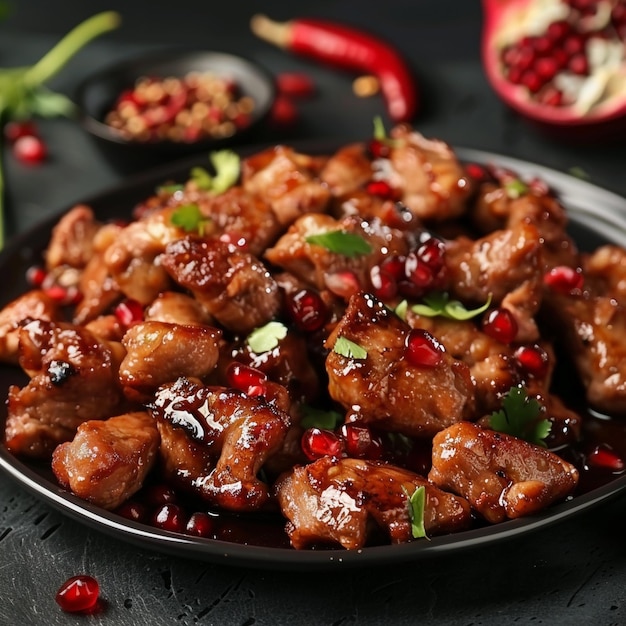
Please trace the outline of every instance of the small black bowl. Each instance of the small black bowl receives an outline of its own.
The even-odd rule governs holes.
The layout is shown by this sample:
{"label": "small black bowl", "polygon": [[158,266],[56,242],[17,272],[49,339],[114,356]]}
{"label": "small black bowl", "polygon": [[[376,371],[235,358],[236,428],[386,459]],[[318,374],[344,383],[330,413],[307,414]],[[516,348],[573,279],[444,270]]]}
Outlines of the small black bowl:
{"label": "small black bowl", "polygon": [[[216,51],[164,50],[118,62],[89,76],[80,83],[76,90],[75,101],[78,107],[80,124],[101,149],[104,155],[117,171],[127,174],[146,169],[190,154],[218,149],[248,141],[253,141],[254,135],[263,124],[270,111],[275,98],[275,86],[273,78],[269,72],[251,60],[236,55]],[[192,71],[205,72],[234,80],[241,96],[250,96],[255,102],[249,123],[226,138],[206,138],[189,142],[179,142],[170,140],[142,141],[126,139],[104,121],[106,115],[122,92],[133,86],[138,78],[145,76],[160,77],[182,77]]]}

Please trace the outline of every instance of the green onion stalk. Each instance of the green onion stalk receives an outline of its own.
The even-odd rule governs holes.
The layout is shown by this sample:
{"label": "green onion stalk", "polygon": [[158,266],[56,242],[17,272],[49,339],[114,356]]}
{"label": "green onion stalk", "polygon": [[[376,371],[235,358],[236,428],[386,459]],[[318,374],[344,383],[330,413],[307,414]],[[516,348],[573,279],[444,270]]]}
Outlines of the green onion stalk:
{"label": "green onion stalk", "polygon": [[67,97],[46,88],[45,83],[55,76],[67,63],[78,52],[91,41],[101,35],[118,27],[121,20],[119,14],[113,11],[106,11],[95,15],[82,22],[63,37],[54,47],[32,66],[0,69],[0,136],[0,250],[4,247],[6,218],[4,209],[5,187],[3,160],[3,151],[4,125],[11,120],[26,120],[36,116],[44,117],[71,116],[75,109],[74,104]]}

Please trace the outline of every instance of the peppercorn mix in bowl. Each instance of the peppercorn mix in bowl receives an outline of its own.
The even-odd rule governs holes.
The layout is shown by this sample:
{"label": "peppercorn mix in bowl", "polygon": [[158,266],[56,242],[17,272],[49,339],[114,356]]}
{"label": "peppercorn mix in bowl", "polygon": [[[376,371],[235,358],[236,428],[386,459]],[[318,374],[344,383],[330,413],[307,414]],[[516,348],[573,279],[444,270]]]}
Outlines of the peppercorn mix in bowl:
{"label": "peppercorn mix in bowl", "polygon": [[275,97],[274,81],[269,72],[254,62],[236,55],[215,51],[166,50],[127,59],[105,68],[83,80],[76,91],[76,102],[79,108],[81,125],[94,140],[115,168],[125,173],[142,170],[177,157],[234,144],[244,139],[250,141],[269,112]]}

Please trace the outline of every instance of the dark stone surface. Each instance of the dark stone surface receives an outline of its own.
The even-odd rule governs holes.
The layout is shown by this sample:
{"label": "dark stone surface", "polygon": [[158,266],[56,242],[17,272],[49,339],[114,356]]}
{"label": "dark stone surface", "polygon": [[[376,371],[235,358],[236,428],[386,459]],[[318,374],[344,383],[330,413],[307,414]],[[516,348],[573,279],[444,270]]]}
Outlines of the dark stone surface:
{"label": "dark stone surface", "polygon": [[[0,474],[0,623],[50,626],[79,623],[129,625],[186,624],[257,626],[377,624],[396,625],[423,623],[454,625],[549,624],[626,624],[626,543],[624,539],[626,501],[623,497],[557,525],[514,540],[420,562],[362,570],[294,574],[219,566],[138,549],[81,525],[40,502],[6,476]],[[415,124],[427,136],[437,136],[454,145],[495,151],[565,171],[581,167],[594,182],[626,196],[626,152],[624,145],[575,147],[553,142],[506,110],[489,89],[480,65],[479,48],[481,17],[479,3],[462,0],[389,0],[379,5],[348,0],[299,3],[267,0],[261,8],[254,2],[209,3],[196,0],[122,2],[118,1],[30,0],[14,4],[13,16],[0,25],[0,66],[32,63],[75,23],[100,10],[117,8],[124,17],[123,27],[89,46],[55,80],[52,86],[69,94],[83,75],[113,60],[139,50],[177,43],[241,53],[256,59],[273,72],[303,68],[318,81],[319,95],[301,105],[302,121],[292,138],[359,139],[370,132],[372,117],[383,112],[379,99],[355,100],[351,92],[351,76],[287,55],[255,39],[248,30],[249,17],[260,8],[273,18],[287,19],[297,14],[337,19],[370,30],[394,42],[409,58],[420,80],[424,107]],[[51,151],[49,162],[36,169],[17,165],[5,154],[10,232],[22,232],[41,218],[107,188],[122,179],[73,121],[51,120],[39,125]],[[93,574],[102,586],[104,610],[85,619],[63,614],[54,602],[55,591],[66,578],[81,572]]]}

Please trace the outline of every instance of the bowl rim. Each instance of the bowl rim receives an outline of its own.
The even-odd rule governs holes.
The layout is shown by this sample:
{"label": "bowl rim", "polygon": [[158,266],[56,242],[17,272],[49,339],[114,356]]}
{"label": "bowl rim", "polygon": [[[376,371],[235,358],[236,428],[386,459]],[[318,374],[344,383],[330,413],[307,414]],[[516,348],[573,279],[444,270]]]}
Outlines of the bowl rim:
{"label": "bowl rim", "polygon": [[[83,78],[76,86],[73,99],[78,109],[78,121],[88,133],[106,141],[123,146],[142,148],[165,146],[183,151],[192,148],[210,147],[247,134],[268,116],[277,95],[276,81],[271,72],[257,61],[247,56],[227,51],[207,49],[194,47],[172,46],[157,49],[121,58],[98,69]],[[164,64],[170,62],[183,62],[195,58],[218,59],[235,64],[244,68],[258,79],[267,88],[267,96],[260,100],[256,100],[251,123],[225,138],[206,138],[191,142],[177,142],[166,139],[151,141],[138,141],[122,137],[103,121],[90,112],[86,106],[85,101],[90,90],[105,80],[125,72],[138,77],[146,72],[133,68],[138,68]],[[191,65],[188,71],[192,71]]]}

